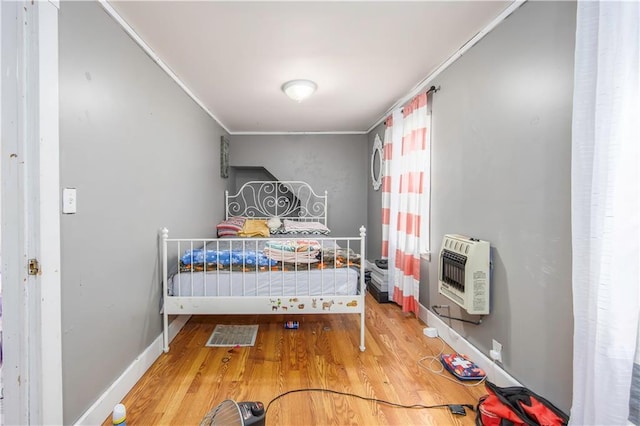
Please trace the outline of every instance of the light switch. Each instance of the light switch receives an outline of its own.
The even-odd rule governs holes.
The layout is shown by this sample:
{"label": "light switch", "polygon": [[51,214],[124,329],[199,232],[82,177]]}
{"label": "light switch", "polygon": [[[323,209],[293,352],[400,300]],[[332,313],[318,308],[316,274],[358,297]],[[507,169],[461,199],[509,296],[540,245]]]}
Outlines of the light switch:
{"label": "light switch", "polygon": [[75,214],[77,209],[76,188],[63,188],[62,201],[62,214]]}

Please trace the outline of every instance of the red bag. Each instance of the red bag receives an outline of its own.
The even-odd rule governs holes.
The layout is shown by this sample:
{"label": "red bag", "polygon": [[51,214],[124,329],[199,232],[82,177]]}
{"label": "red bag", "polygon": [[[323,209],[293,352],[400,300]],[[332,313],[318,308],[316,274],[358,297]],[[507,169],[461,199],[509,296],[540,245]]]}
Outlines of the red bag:
{"label": "red bag", "polygon": [[476,426],[560,426],[567,425],[569,417],[547,400],[524,387],[509,387],[501,388],[486,380],[485,386],[489,394],[480,398],[476,418]]}

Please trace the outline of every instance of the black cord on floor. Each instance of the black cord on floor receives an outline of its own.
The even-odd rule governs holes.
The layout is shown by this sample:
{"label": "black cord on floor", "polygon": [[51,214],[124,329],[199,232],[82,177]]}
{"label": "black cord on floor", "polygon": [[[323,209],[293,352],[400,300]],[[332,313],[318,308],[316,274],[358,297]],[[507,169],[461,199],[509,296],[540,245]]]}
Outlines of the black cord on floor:
{"label": "black cord on floor", "polygon": [[418,409],[448,408],[453,412],[453,406],[458,407],[457,406],[469,408],[470,410],[475,411],[475,407],[471,404],[450,404],[428,405],[419,404],[407,405],[369,397],[366,397],[355,394],[328,389],[318,388],[304,388],[302,389],[297,389],[288,391],[281,394],[272,399],[267,405],[265,411],[265,419],[270,406],[275,401],[289,394],[303,392],[320,392],[329,393],[351,397],[357,398],[362,400],[375,402],[376,403],[383,404],[398,408]]}
{"label": "black cord on floor", "polygon": [[441,313],[437,311],[437,307],[438,308],[443,306],[434,305],[433,304],[432,309],[439,317],[446,318],[462,322],[478,325],[482,324],[482,317],[478,320],[477,321],[473,321],[465,319],[453,317],[441,314]]}

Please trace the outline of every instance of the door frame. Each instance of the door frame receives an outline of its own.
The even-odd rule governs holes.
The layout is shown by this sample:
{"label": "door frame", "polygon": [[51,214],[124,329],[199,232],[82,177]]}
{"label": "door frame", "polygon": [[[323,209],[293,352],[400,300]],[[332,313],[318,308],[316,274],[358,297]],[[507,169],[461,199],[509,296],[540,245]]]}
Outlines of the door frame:
{"label": "door frame", "polygon": [[[0,209],[3,294],[3,348],[4,424],[63,424],[63,389],[62,385],[60,243],[58,68],[58,0],[39,1],[1,2],[0,9],[1,70],[0,85],[0,131],[2,138],[0,169],[2,179]],[[29,275],[29,259],[37,259],[39,268],[35,275]]]}

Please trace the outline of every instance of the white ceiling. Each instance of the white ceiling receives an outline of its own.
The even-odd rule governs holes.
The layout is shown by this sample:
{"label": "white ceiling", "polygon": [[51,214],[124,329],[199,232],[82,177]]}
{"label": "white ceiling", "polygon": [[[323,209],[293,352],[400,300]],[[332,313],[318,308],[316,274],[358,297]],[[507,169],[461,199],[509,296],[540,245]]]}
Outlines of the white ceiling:
{"label": "white ceiling", "polygon": [[[427,77],[508,7],[513,1],[358,1],[354,2],[316,1],[277,2],[213,1],[186,2],[182,1],[113,1],[109,4],[230,133],[347,132],[367,132],[396,104],[424,82]],[[301,103],[296,103],[285,96],[280,89],[285,81],[302,78],[314,80],[318,85],[317,93]]]}

